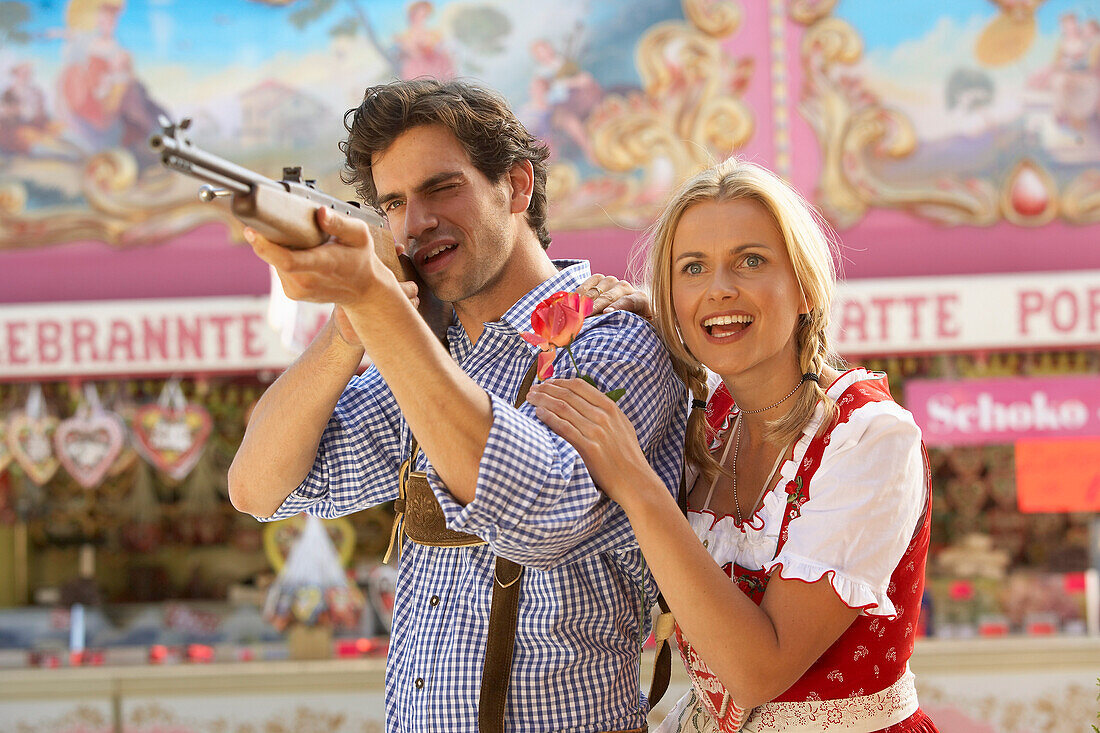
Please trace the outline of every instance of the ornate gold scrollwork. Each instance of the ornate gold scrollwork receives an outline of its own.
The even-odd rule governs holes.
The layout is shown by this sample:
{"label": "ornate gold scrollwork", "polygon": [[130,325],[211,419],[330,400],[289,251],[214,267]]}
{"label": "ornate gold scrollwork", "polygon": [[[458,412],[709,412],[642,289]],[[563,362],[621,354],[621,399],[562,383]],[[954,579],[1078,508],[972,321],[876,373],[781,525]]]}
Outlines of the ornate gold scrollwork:
{"label": "ornate gold scrollwork", "polygon": [[1064,188],[1060,204],[1063,217],[1075,224],[1094,224],[1100,222],[1100,171],[1090,170],[1082,173]]}
{"label": "ornate gold scrollwork", "polygon": [[[720,42],[739,28],[743,14],[739,3],[730,1],[684,0],[683,6],[688,23],[671,21],[652,26],[639,41],[635,57],[642,84],[640,91],[606,96],[587,122],[595,163],[610,173],[627,173],[642,169],[641,181],[620,178],[616,187],[607,182],[615,204],[605,206],[607,212],[646,222],[667,190],[678,181],[717,160],[727,157],[751,138],[755,125],[752,112],[739,97],[752,73],[752,59],[731,60]],[[552,169],[551,179],[563,187],[558,191],[569,196],[582,187],[579,176],[563,172],[555,176]],[[580,225],[575,211],[569,224]]]}
{"label": "ornate gold scrollwork", "polygon": [[34,161],[51,180],[67,174],[69,167],[76,175],[65,183],[71,188],[70,195],[82,195],[86,206],[27,211],[27,191],[23,183],[15,182],[0,185],[0,250],[21,248],[84,240],[94,240],[120,247],[140,246],[162,242],[205,223],[220,222],[227,224],[235,237],[240,239],[241,226],[224,208],[201,203],[196,194],[197,187],[192,181],[158,169],[140,172],[132,154],[119,148],[97,152],[77,167],[69,163]]}
{"label": "ornate gold scrollwork", "polygon": [[732,2],[709,2],[697,0],[686,0],[682,6],[689,21],[699,30],[715,38],[721,38],[732,34],[741,24],[743,12],[740,6]]}
{"label": "ornate gold scrollwork", "polygon": [[871,207],[899,208],[939,222],[953,224],[988,225],[997,221],[1001,213],[995,185],[987,181],[975,179],[961,181],[950,177],[913,187],[890,185],[878,175],[871,160],[897,160],[913,154],[918,142],[912,123],[902,113],[889,108],[857,79],[842,72],[862,59],[863,41],[852,27],[841,19],[810,14],[808,8],[802,8],[796,20],[818,17],[807,29],[800,49],[806,78],[801,112],[816,133],[824,154],[819,183],[819,204],[836,226],[847,227],[857,223]]}
{"label": "ornate gold scrollwork", "polygon": [[836,5],[838,0],[789,0],[788,12],[792,20],[803,25],[810,25],[831,14]]}

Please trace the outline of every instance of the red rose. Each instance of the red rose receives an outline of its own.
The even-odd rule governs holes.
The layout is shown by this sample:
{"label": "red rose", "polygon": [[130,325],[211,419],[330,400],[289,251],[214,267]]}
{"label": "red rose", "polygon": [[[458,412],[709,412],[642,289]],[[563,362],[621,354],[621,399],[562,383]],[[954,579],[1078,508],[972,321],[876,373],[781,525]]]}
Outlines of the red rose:
{"label": "red rose", "polygon": [[580,331],[585,317],[592,312],[593,300],[573,292],[559,291],[540,303],[533,311],[531,319],[533,333],[521,333],[524,339],[541,350],[538,360],[537,375],[542,381],[553,376],[553,364],[557,348],[568,348]]}

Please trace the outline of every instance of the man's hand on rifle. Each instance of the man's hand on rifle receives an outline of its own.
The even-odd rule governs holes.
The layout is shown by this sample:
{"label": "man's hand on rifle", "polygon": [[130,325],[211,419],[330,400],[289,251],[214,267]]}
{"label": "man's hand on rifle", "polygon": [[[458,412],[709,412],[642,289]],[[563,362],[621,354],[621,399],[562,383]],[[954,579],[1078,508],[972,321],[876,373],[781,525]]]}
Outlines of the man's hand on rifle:
{"label": "man's hand on rifle", "polygon": [[316,213],[318,226],[330,237],[327,242],[315,247],[298,250],[286,248],[273,243],[254,229],[246,228],[244,234],[257,256],[275,268],[287,297],[296,300],[351,306],[364,298],[372,284],[394,276],[381,262],[374,252],[371,234],[364,222],[340,216],[325,208],[319,208]]}
{"label": "man's hand on rifle", "polygon": [[[273,243],[254,229],[246,228],[243,233],[257,256],[275,268],[287,297],[297,300],[335,304],[332,318],[342,339],[351,346],[360,346],[360,341],[344,310],[344,306],[351,306],[360,301],[369,293],[372,285],[381,279],[395,277],[376,255],[371,234],[363,221],[342,216],[322,206],[317,211],[317,224],[331,238],[322,245],[307,249],[289,249]],[[411,281],[398,282],[400,288],[415,308],[420,307],[418,285]],[[400,244],[396,244],[398,254],[405,248]]]}

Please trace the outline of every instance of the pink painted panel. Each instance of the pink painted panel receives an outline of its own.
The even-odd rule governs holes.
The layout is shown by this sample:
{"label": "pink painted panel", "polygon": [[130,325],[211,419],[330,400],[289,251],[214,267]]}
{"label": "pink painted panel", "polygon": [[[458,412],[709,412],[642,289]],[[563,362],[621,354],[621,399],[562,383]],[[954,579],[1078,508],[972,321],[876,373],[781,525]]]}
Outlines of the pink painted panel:
{"label": "pink painted panel", "polygon": [[100,242],[78,242],[0,253],[0,303],[49,302],[267,294],[269,285],[268,267],[246,245],[231,241],[223,225],[213,224],[200,227],[161,245],[116,249]]}

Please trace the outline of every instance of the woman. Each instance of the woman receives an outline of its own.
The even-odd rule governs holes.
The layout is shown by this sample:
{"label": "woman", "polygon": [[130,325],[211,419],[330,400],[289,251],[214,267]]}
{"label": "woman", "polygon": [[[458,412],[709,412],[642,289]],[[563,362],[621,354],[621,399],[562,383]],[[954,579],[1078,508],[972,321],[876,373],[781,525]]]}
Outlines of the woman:
{"label": "woman", "polygon": [[656,225],[649,263],[656,326],[667,342],[682,378],[697,397],[708,393],[707,370],[717,376],[707,404],[696,398],[687,441],[687,517],[647,467],[629,423],[609,399],[581,380],[551,380],[533,387],[528,398],[543,421],[575,447],[604,491],[625,509],[650,567],[677,621],[676,635],[693,685],[658,731],[823,730],[843,722],[846,731],[936,731],[919,707],[907,663],[912,651],[929,536],[930,487],[919,431],[910,414],[891,400],[884,375],[856,368],[841,372],[826,335],[835,275],[830,243],[807,203],[779,178],[759,166],[731,159],[692,178],[673,198]]}

